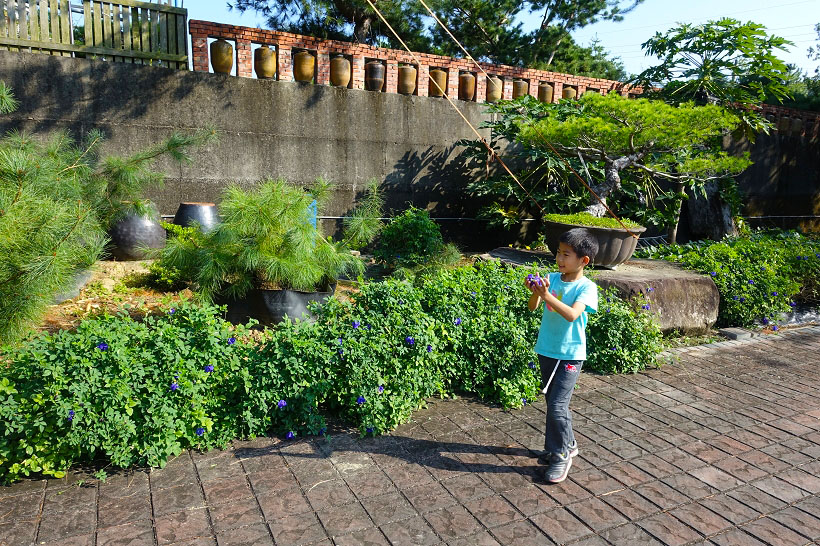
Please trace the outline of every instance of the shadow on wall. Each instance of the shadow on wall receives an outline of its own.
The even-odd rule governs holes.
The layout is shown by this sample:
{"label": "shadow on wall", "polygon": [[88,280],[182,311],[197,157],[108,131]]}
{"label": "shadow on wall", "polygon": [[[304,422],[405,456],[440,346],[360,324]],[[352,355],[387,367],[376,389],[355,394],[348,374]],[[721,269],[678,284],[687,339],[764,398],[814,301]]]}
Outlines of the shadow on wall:
{"label": "shadow on wall", "polygon": [[205,86],[211,89],[222,99],[220,103],[222,109],[232,108],[230,80],[202,73],[194,85],[179,85],[178,71],[159,67],[134,66],[129,63],[115,63],[110,61],[92,60],[85,62],[65,62],[65,58],[0,51],[0,79],[11,88],[20,105],[16,112],[0,119],[0,125],[5,129],[20,125],[21,119],[29,122],[27,129],[46,132],[55,129],[68,129],[78,137],[91,128],[88,120],[93,120],[96,127],[141,119],[146,115],[154,102],[161,100],[181,101],[193,93],[198,86]]}

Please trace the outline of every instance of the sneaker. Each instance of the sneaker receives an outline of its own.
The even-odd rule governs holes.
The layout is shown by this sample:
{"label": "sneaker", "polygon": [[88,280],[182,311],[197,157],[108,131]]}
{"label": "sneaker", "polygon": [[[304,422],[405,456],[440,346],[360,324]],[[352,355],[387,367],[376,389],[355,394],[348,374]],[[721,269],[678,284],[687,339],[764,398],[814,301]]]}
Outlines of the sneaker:
{"label": "sneaker", "polygon": [[[549,465],[551,462],[551,454],[545,452],[538,456],[538,463],[545,465]],[[577,456],[579,452],[578,447],[577,440],[574,440],[572,444],[569,447],[569,456],[573,457]]]}
{"label": "sneaker", "polygon": [[559,483],[565,480],[567,476],[572,463],[572,458],[568,454],[553,454],[551,461],[545,472],[545,479],[550,483]]}

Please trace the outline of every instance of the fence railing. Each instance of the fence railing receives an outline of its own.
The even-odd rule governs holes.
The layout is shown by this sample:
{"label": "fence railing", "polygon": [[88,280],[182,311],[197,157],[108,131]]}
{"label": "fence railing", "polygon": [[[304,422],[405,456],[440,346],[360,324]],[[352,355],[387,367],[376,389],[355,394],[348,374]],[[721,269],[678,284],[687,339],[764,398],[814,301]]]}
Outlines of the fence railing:
{"label": "fence railing", "polygon": [[95,57],[114,61],[180,68],[188,68],[187,43],[187,10],[159,3],[144,2],[137,0],[118,0],[114,1],[82,0],[83,25],[75,29],[72,20],[72,6],[70,0],[0,0],[0,48],[15,51],[27,51],[54,55]]}

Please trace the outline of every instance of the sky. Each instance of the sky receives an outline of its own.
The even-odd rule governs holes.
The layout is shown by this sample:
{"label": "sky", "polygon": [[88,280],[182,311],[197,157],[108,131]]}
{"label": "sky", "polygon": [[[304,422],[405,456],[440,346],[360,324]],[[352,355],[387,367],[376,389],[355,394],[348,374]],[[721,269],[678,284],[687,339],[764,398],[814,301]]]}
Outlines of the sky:
{"label": "sky", "polygon": [[[646,0],[618,23],[600,22],[574,32],[573,36],[577,43],[587,46],[596,37],[612,57],[620,57],[628,74],[636,74],[656,63],[656,58],[643,56],[641,44],[657,32],[664,32],[680,22],[700,23],[723,17],[731,17],[745,22],[750,21],[765,25],[768,32],[788,39],[795,44],[786,51],[777,51],[779,57],[811,74],[819,67],[820,63],[808,60],[806,50],[817,43],[817,34],[814,30],[814,25],[820,23],[820,0]],[[189,11],[189,18],[254,27],[266,27],[264,19],[252,12],[240,13],[226,9],[227,0],[177,0],[177,5],[182,4]],[[538,14],[527,14],[521,17],[525,29],[533,28],[539,24]]]}

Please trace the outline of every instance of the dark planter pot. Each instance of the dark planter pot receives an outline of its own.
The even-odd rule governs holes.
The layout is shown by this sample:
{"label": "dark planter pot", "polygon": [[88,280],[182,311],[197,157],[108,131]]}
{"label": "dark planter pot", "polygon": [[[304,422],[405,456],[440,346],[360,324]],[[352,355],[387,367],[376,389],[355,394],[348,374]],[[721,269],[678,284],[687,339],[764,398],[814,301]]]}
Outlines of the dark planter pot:
{"label": "dark planter pot", "polygon": [[251,318],[258,320],[262,325],[272,325],[282,322],[286,316],[292,319],[312,320],[314,318],[307,308],[308,303],[313,301],[324,302],[334,293],[336,284],[332,284],[325,292],[305,292],[293,290],[276,290],[254,289],[249,292],[241,299],[221,299],[216,303],[227,304],[227,311],[226,320],[234,324],[246,323]]}
{"label": "dark planter pot", "polygon": [[80,291],[91,279],[93,275],[93,271],[89,268],[80,270],[75,273],[70,284],[66,286],[65,290],[55,295],[53,302],[55,304],[59,304],[65,301],[73,299],[78,296]]}
{"label": "dark planter pot", "polygon": [[378,61],[371,61],[365,64],[365,89],[371,91],[381,91],[384,85],[385,77],[385,65]]}
{"label": "dark planter pot", "polygon": [[[589,230],[597,239],[599,247],[598,253],[594,261],[594,265],[610,269],[615,269],[630,258],[636,249],[637,239],[624,229],[607,228],[544,221],[544,233],[547,246],[553,254],[557,253],[560,236],[570,229],[579,227]],[[644,226],[636,228],[630,228],[630,232],[638,235],[647,230]]]}
{"label": "dark planter pot", "polygon": [[154,218],[147,216],[139,216],[135,214],[129,214],[118,221],[112,226],[109,232],[112,246],[110,250],[115,259],[123,261],[144,259],[147,255],[147,250],[164,248],[166,241],[166,231]]}
{"label": "dark planter pot", "polygon": [[175,215],[172,223],[185,227],[190,227],[194,222],[198,223],[203,233],[209,232],[219,223],[219,219],[215,203],[181,203]]}

